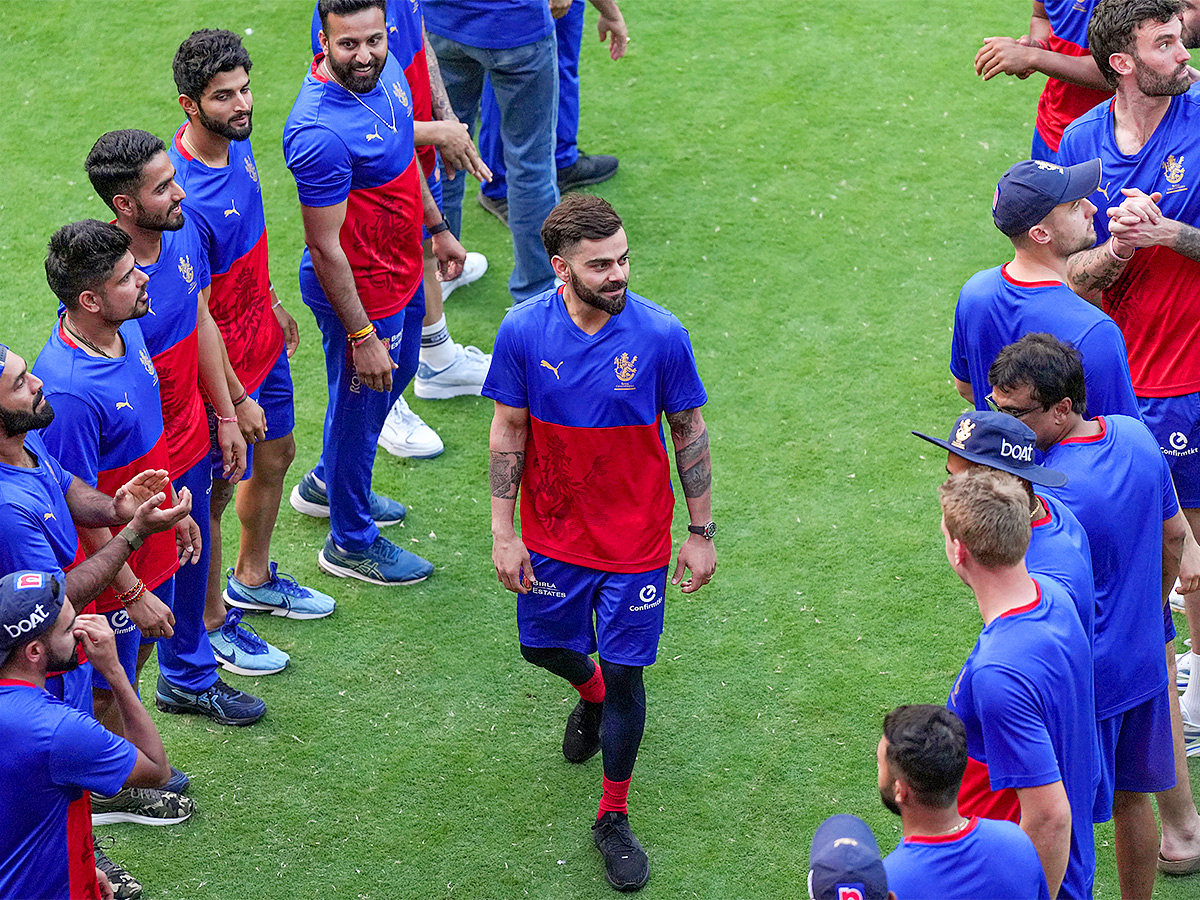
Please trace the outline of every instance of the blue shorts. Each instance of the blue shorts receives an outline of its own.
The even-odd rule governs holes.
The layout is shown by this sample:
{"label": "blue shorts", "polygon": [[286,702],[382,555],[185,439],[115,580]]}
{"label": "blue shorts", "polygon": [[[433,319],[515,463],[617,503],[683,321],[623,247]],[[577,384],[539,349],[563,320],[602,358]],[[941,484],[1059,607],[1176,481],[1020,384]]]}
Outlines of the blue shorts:
{"label": "blue shorts", "polygon": [[[131,684],[135,683],[138,653],[142,644],[154,644],[158,639],[144,637],[132,620],[125,609],[121,608],[104,614],[114,633],[118,656]],[[174,576],[151,590],[156,597],[173,610],[174,606]],[[93,669],[92,682],[94,688],[105,690],[112,690],[102,673]]]}
{"label": "blue shorts", "polygon": [[[443,192],[440,174],[440,164],[434,167],[433,172],[427,175],[426,181],[432,196],[439,210],[442,209]],[[428,240],[433,237],[422,223],[422,242]]]}
{"label": "blue shorts", "polygon": [[642,573],[612,573],[563,562],[531,551],[536,581],[530,594],[518,594],[517,605],[518,630],[521,645],[540,648],[567,648],[589,655],[598,649],[602,659],[622,665],[646,666],[654,663],[664,623],[667,566]]}
{"label": "blue shorts", "polygon": [[1050,149],[1048,145],[1042,137],[1035,127],[1032,142],[1030,159],[1041,160],[1054,163],[1058,163],[1058,153]]}
{"label": "blue shorts", "polygon": [[1200,508],[1200,392],[1175,397],[1163,398],[1137,397],[1142,419],[1154,435],[1168,461],[1180,506],[1185,509]]}
{"label": "blue shorts", "polygon": [[1172,788],[1175,783],[1174,750],[1169,704],[1174,701],[1174,691],[1165,689],[1140,705],[1097,722],[1101,760],[1101,774],[1097,797],[1097,806],[1107,797],[1110,802],[1114,791],[1152,793]]}
{"label": "blue shorts", "polygon": [[1163,604],[1165,643],[1169,643],[1173,641],[1177,634],[1169,601]]}
{"label": "blue shorts", "polygon": [[[267,426],[267,440],[282,438],[292,433],[295,427],[294,394],[289,361],[285,344],[277,360],[260,385],[250,395],[263,410]],[[224,466],[216,434],[217,424],[215,410],[206,403],[210,437],[210,458],[213,481],[223,479]],[[241,481],[251,478],[254,444],[247,444],[246,467]]]}

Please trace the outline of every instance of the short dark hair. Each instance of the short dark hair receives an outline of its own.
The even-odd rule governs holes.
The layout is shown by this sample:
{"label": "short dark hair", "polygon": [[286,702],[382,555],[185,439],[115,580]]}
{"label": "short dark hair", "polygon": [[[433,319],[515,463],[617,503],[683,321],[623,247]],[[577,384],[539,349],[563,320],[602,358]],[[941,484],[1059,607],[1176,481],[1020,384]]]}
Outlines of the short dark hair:
{"label": "short dark hair", "polygon": [[622,221],[611,205],[601,197],[579,193],[570,193],[546,217],[541,230],[542,242],[548,254],[552,257],[572,248],[583,240],[602,240],[615,234],[622,226]]}
{"label": "short dark hair", "polygon": [[1059,340],[1051,334],[1034,332],[1024,335],[1021,339],[1001,350],[989,370],[988,377],[990,385],[1009,392],[1023,384],[1029,386],[1031,397],[1048,409],[1065,397],[1071,399],[1073,411],[1087,418],[1085,377],[1080,353],[1073,344]]}
{"label": "short dark hair", "polygon": [[886,760],[893,773],[910,785],[919,804],[932,808],[946,808],[955,804],[967,763],[967,745],[964,726],[957,715],[945,707],[928,704],[900,705],[884,717],[883,732],[887,741]]}
{"label": "short dark hair", "polygon": [[143,182],[143,169],[150,159],[166,149],[163,141],[154,135],[139,129],[124,129],[103,134],[94,144],[85,161],[85,169],[93,187],[101,199],[115,212],[113,198],[119,194],[131,195],[140,190]]}
{"label": "short dark hair", "polygon": [[1180,14],[1185,5],[1180,0],[1102,0],[1096,6],[1089,21],[1087,32],[1088,45],[1100,71],[1109,87],[1115,90],[1120,77],[1108,62],[1113,53],[1133,53],[1135,41],[1134,32],[1145,23],[1151,21],[1163,23]]}
{"label": "short dark hair", "polygon": [[328,15],[347,16],[371,8],[379,8],[386,15],[386,0],[319,0],[317,8],[321,23],[321,30],[327,33],[327,25]]}
{"label": "short dark hair", "polygon": [[242,45],[240,37],[231,31],[216,29],[202,29],[193,32],[179,47],[173,59],[173,75],[179,93],[199,103],[202,95],[212,78],[223,72],[232,71],[240,67],[249,73],[252,66],[250,56]]}
{"label": "short dark hair", "polygon": [[114,225],[91,219],[65,225],[53,234],[49,242],[45,265],[47,281],[52,291],[68,310],[74,310],[78,305],[80,294],[85,291],[102,292],[104,284],[111,276],[116,265],[129,248],[130,236]]}

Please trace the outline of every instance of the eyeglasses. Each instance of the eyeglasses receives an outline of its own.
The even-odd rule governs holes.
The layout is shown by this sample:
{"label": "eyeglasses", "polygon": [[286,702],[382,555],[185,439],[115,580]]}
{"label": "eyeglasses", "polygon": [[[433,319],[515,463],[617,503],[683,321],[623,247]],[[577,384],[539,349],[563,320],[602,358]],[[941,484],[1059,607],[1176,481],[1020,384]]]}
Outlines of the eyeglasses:
{"label": "eyeglasses", "polygon": [[1045,410],[1049,408],[1044,404],[1039,404],[1023,409],[1004,408],[999,406],[995,400],[993,394],[989,393],[985,398],[985,401],[991,410],[1009,415],[1019,419],[1028,414],[1040,410]]}

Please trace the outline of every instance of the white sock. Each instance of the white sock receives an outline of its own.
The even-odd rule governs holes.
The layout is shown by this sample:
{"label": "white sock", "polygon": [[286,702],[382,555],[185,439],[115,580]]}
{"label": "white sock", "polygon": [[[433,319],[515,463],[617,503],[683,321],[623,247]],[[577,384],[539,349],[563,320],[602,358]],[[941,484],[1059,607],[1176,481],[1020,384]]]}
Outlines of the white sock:
{"label": "white sock", "polygon": [[1187,721],[1193,724],[1200,724],[1200,674],[1197,670],[1196,659],[1193,654],[1191,661],[1191,671],[1187,687],[1181,699],[1182,708]]}
{"label": "white sock", "polygon": [[426,325],[422,327],[420,354],[420,361],[437,371],[447,368],[454,361],[457,349],[449,333],[444,314],[439,320],[431,325]]}

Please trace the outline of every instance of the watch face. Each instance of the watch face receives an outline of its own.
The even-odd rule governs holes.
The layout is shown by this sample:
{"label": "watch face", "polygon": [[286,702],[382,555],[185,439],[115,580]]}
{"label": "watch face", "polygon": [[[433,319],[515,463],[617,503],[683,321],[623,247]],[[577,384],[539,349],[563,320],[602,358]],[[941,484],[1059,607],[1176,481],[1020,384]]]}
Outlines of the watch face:
{"label": "watch face", "polygon": [[702,536],[711,541],[716,532],[716,525],[712,521],[702,526],[694,525],[688,525],[689,532]]}

